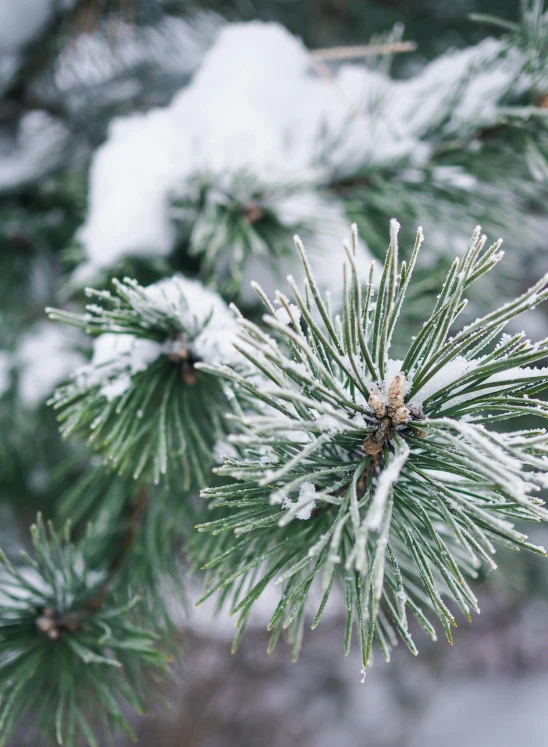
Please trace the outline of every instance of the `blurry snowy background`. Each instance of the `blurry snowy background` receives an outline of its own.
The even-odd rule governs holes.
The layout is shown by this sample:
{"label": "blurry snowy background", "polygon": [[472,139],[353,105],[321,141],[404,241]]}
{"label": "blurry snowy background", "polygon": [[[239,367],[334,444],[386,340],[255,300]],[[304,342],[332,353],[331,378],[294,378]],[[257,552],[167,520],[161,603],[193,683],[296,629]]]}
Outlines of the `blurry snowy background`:
{"label": "blurry snowy background", "polygon": [[[333,284],[332,268],[352,219],[359,223],[362,260],[383,255],[390,216],[401,220],[404,239],[413,235],[418,223],[425,225],[427,270],[421,283],[425,296],[479,221],[493,240],[502,234],[508,255],[507,274],[485,288],[470,314],[492,299],[502,300],[548,269],[548,138],[545,125],[548,106],[548,19],[538,1],[522,4],[530,25],[520,27],[519,0],[207,0],[0,0],[0,537],[3,547],[16,546],[37,509],[45,511],[87,463],[88,456],[60,441],[46,398],[90,355],[83,336],[44,320],[45,305],[81,304],[84,285],[104,286],[112,276],[130,275],[147,284],[178,271],[213,282],[227,297],[252,308],[249,280],[257,279],[270,291],[294,268],[290,239],[297,230],[307,242],[318,277]],[[269,658],[260,619],[234,658],[229,654],[232,623],[206,614],[180,615],[182,657],[166,695],[172,710],[155,712],[134,724],[143,747],[347,747],[548,746],[548,567],[541,559],[501,554],[499,578],[482,580],[482,615],[456,634],[456,647],[424,642],[418,660],[401,649],[389,666],[379,661],[361,685],[358,651],[343,659],[337,613],[306,642],[296,667],[282,644]],[[333,63],[323,49],[371,44],[388,44],[388,53],[348,56]],[[538,310],[526,319],[528,334],[539,339],[547,334],[546,316]],[[469,13],[493,13],[508,21],[504,27],[470,20]],[[419,317],[424,299],[417,297],[414,304]]]}

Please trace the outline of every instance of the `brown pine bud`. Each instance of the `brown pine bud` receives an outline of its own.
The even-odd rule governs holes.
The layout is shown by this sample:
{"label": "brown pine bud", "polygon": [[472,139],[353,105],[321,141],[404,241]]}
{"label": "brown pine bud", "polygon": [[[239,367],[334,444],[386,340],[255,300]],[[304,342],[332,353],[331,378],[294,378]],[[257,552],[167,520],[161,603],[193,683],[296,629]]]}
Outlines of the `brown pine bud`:
{"label": "brown pine bud", "polygon": [[388,410],[391,415],[399,408],[403,406],[404,402],[405,378],[405,374],[399,373],[393,379],[388,390]]}
{"label": "brown pine bud", "polygon": [[410,416],[412,420],[423,420],[425,417],[420,404],[418,405],[411,403],[407,405]]}
{"label": "brown pine bud", "polygon": [[379,420],[386,416],[386,407],[384,403],[380,397],[377,388],[372,388],[369,399],[369,404],[375,413],[376,416]]}
{"label": "brown pine bud", "polygon": [[377,455],[381,451],[381,447],[373,437],[374,436],[368,435],[364,441],[363,446],[365,453],[372,456]]}
{"label": "brown pine bud", "polygon": [[400,406],[394,413],[392,417],[392,424],[395,426],[405,423],[409,420],[410,415],[409,410],[404,406]]}

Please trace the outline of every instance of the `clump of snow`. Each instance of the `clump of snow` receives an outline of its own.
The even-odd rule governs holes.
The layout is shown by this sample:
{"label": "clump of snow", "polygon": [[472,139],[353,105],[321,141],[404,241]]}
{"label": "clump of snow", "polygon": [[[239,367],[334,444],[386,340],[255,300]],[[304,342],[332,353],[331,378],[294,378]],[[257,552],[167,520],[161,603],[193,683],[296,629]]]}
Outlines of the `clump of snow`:
{"label": "clump of snow", "polygon": [[[90,174],[89,217],[78,235],[94,267],[107,267],[125,255],[166,256],[172,249],[175,236],[170,217],[170,195],[176,191],[179,198],[189,198],[198,174],[205,175],[221,189],[227,189],[244,173],[249,173],[264,190],[280,194],[273,208],[281,224],[293,229],[305,222],[317,227],[317,232],[333,251],[333,238],[339,242],[346,232],[347,220],[340,203],[320,199],[306,183],[322,181],[325,173],[316,166],[320,134],[331,119],[339,129],[348,118],[335,87],[312,73],[309,55],[303,44],[277,24],[236,24],[223,29],[191,85],[178,94],[169,106],[113,121],[107,142],[96,152]],[[279,190],[279,183],[303,183],[301,190]],[[320,246],[308,245],[310,255],[329,256]],[[296,260],[280,269],[280,275],[297,266]]]}
{"label": "clump of snow", "polygon": [[85,360],[84,355],[75,348],[81,341],[80,336],[71,328],[41,320],[24,335],[14,356],[14,361],[18,369],[18,393],[23,405],[31,409],[35,408],[47,399],[57,385],[68,378]]}
{"label": "clump of snow", "polygon": [[91,362],[79,369],[75,377],[78,386],[89,388],[100,385],[100,392],[110,401],[127,391],[134,375],[147,369],[159,356],[177,353],[183,348],[189,351],[193,359],[213,363],[235,362],[239,357],[232,344],[237,330],[237,323],[224,301],[215,293],[205,288],[199,281],[186,279],[181,276],[175,276],[148,286],[145,291],[148,298],[158,310],[170,315],[175,314],[182,323],[185,330],[180,339],[161,342],[139,338],[130,334],[104,333],[95,339]]}
{"label": "clump of snow", "polygon": [[316,503],[313,498],[316,492],[316,489],[313,483],[307,481],[300,486],[299,495],[297,501],[294,503],[289,497],[285,497],[282,505],[284,509],[289,509],[295,506],[299,507],[296,513],[296,518],[302,520],[306,520],[310,519],[313,511],[315,509]]}
{"label": "clump of snow", "polygon": [[102,394],[110,401],[124,393],[130,385],[132,376],[146,369],[162,352],[162,344],[149,340],[141,339],[129,334],[104,333],[94,340],[93,354],[90,363],[80,368],[75,375],[76,384],[83,388],[90,388],[100,385]]}
{"label": "clump of snow", "polygon": [[[198,280],[190,280],[178,275],[146,287],[147,296],[159,309],[169,313],[170,309],[175,309],[189,335],[188,348],[198,360],[211,363],[234,363],[239,359],[239,355],[233,346],[238,327],[235,317],[221,297],[216,293],[206,288]],[[168,343],[165,352],[173,352],[180,342]]]}
{"label": "clump of snow", "polygon": [[[495,118],[499,101],[508,89],[517,90],[522,61],[517,51],[494,64],[503,44],[491,38],[470,49],[446,55],[428,65],[414,79],[398,81],[363,65],[342,65],[330,80],[317,74],[305,45],[278,24],[257,22],[225,25],[209,50],[191,84],[178,93],[168,106],[117,119],[112,123],[107,141],[96,151],[91,168],[88,218],[79,233],[92,269],[108,267],[126,255],[166,257],[174,248],[175,236],[171,205],[174,194],[181,205],[194,201],[197,181],[213,184],[212,199],[226,199],[246,175],[270,200],[268,207],[290,234],[302,224],[311,227],[305,242],[319,284],[342,283],[342,277],[332,277],[333,251],[348,231],[343,203],[336,197],[324,198],[317,191],[333,175],[355,174],[356,168],[400,167],[423,178],[422,168],[432,152],[426,136],[437,126],[448,136],[468,137],[468,127],[488,126]],[[269,294],[289,272],[300,274],[298,257],[292,252],[272,266],[263,255],[250,254],[245,267],[242,290],[247,292],[248,280],[257,279]],[[468,189],[473,188],[473,180],[460,169],[437,169],[434,178]],[[359,246],[358,262],[368,258],[365,246]],[[216,266],[219,274],[227,271],[222,261]]]}
{"label": "clump of snow", "polygon": [[[288,325],[292,323],[292,319],[286,308],[282,306],[276,310],[276,318],[281,324]],[[294,304],[289,304],[289,308],[292,316],[298,323],[300,321],[301,315],[300,309]]]}

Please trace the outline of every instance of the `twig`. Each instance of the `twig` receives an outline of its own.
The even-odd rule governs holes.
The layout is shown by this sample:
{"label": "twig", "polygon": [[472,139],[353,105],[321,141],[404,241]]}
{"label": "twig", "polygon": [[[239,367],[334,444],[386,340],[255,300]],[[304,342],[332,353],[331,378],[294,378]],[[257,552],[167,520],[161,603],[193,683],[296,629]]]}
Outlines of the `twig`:
{"label": "twig", "polygon": [[96,612],[103,605],[112,586],[114,578],[124,561],[132,545],[136,535],[140,519],[145,509],[149,494],[149,487],[141,487],[130,507],[126,529],[121,538],[119,546],[109,566],[107,576],[104,582],[95,590],[93,594],[79,609],[61,614],[50,608],[45,608],[36,620],[36,626],[52,640],[58,640],[63,632],[72,633],[79,629],[82,623]]}
{"label": "twig", "polygon": [[403,41],[382,44],[360,45],[326,48],[321,48],[309,51],[311,56],[315,61],[328,61],[350,59],[385,54],[411,52],[417,50],[417,43],[413,41]]}

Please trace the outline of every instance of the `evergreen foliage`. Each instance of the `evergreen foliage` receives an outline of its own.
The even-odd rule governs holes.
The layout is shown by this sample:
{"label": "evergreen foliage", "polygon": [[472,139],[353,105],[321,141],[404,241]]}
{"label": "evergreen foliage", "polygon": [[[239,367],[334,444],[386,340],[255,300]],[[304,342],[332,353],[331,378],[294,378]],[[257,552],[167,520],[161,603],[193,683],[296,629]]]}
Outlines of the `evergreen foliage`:
{"label": "evergreen foliage", "polygon": [[115,726],[134,736],[125,716],[127,704],[141,713],[145,707],[146,682],[165,671],[167,657],[159,650],[157,637],[134,620],[138,597],[125,604],[117,603],[109,577],[112,570],[105,566],[90,527],[77,542],[70,541],[70,524],[60,532],[46,527],[40,516],[31,530],[34,552],[32,556],[25,554],[22,564],[13,565],[3,553],[1,557],[2,586],[0,596],[0,688],[1,696],[0,743],[4,744],[12,731],[26,717],[50,740],[59,744],[99,744],[94,734],[97,725],[110,734]]}
{"label": "evergreen foliage", "polygon": [[510,320],[548,298],[547,275],[516,299],[454,332],[454,324],[466,305],[466,290],[501,260],[500,241],[486,248],[486,239],[477,228],[463,257],[454,261],[429,318],[414,338],[403,361],[390,360],[389,349],[423,238],[420,228],[409,262],[399,263],[398,224],[392,220],[390,245],[377,293],[370,275],[364,286],[355,268],[356,226],[352,248],[347,247],[343,311],[335,314],[317,287],[300,239],[295,239],[307,275],[302,289],[290,278],[295,304],[278,294],[284,319],[257,286],[268,312],[264,319],[268,332],[242,318],[239,349],[249,362],[249,370],[240,374],[225,366],[200,364],[199,368],[222,377],[266,407],[255,413],[245,409],[236,421],[240,431],[229,439],[243,449],[242,457],[229,457],[217,472],[234,482],[201,491],[203,497],[228,510],[227,515],[197,527],[222,539],[204,545],[201,556],[211,576],[209,594],[222,589],[242,630],[255,601],[271,581],[280,585],[281,597],[269,623],[273,647],[282,630],[290,628],[296,656],[301,644],[307,599],[320,576],[324,592],[312,626],[317,626],[336,580],[344,586],[348,613],[345,648],[348,652],[353,625],[357,627],[365,668],[375,639],[386,657],[399,636],[417,654],[406,616],[410,612],[432,637],[436,635],[429,614],[438,617],[450,642],[457,608],[467,617],[480,608],[465,577],[474,577],[482,560],[495,568],[492,558],[497,543],[547,554],[513,526],[515,522],[547,520],[548,514],[537,494],[547,484],[547,435],[541,428],[495,432],[490,425],[524,415],[547,418],[546,402],[534,396],[548,386],[547,370],[530,367],[548,354],[548,339],[533,344],[521,334],[500,336]]}
{"label": "evergreen foliage", "polygon": [[50,317],[83,328],[103,344],[99,359],[77,373],[73,381],[57,390],[52,403],[59,412],[64,436],[83,436],[117,471],[157,483],[170,470],[183,490],[205,483],[210,469],[214,444],[226,430],[225,418],[228,402],[221,385],[216,381],[195,371],[195,365],[203,355],[220,353],[219,347],[228,347],[231,341],[216,339],[221,335],[231,337],[231,320],[217,321],[226,312],[221,300],[201,288],[198,298],[194,293],[191,302],[204,304],[202,308],[194,309],[186,296],[187,292],[200,286],[177,277],[145,289],[135,281],[114,282],[115,292],[89,290],[88,295],[100,302],[88,305],[85,315],[49,310]]}
{"label": "evergreen foliage", "polygon": [[[69,0],[50,12],[42,31],[0,59],[2,107],[0,169],[0,294],[0,495],[10,509],[0,560],[0,746],[18,737],[72,746],[112,743],[115,729],[131,734],[129,708],[142,713],[162,680],[176,617],[189,599],[185,582],[237,618],[236,649],[260,599],[272,602],[270,651],[287,634],[296,660],[308,623],[315,629],[331,608],[346,611],[343,651],[357,638],[364,667],[402,641],[416,655],[422,634],[453,640],[453,627],[479,610],[474,584],[494,568],[499,547],[547,555],[525,535],[527,524],[548,519],[541,492],[548,486],[547,369],[534,367],[548,355],[548,338],[534,344],[516,330],[515,319],[548,298],[548,275],[535,283],[548,216],[548,14],[541,0],[522,0],[519,20],[476,14],[465,35],[478,44],[452,53],[421,19],[429,0],[403,12],[411,19],[406,36],[418,42],[418,56],[370,55],[342,64],[308,48],[278,24],[230,24],[213,12],[195,13],[186,1],[134,2],[134,31],[115,2],[80,29],[87,3]],[[32,550],[13,557],[12,524],[40,508],[52,520],[31,527]],[[476,229],[462,257],[450,262],[468,226],[477,222],[505,236],[514,250],[500,267],[503,252]],[[300,4],[271,2],[251,14],[285,19],[293,32],[302,26]],[[339,22],[325,3],[305,27],[308,46],[323,46],[322,24]],[[361,44],[365,20],[361,0],[351,0],[344,11],[357,22],[340,37]],[[223,0],[207,4],[233,18],[249,11]],[[399,43],[404,31],[399,24],[373,43]],[[342,256],[335,253],[350,221],[357,221]],[[367,7],[388,28],[389,10]],[[437,25],[447,8],[428,8]],[[368,263],[373,255],[385,262],[381,272]],[[511,576],[503,554],[498,577]],[[418,261],[422,238],[421,221],[429,239]]]}

